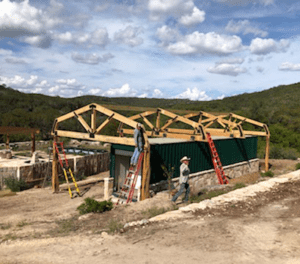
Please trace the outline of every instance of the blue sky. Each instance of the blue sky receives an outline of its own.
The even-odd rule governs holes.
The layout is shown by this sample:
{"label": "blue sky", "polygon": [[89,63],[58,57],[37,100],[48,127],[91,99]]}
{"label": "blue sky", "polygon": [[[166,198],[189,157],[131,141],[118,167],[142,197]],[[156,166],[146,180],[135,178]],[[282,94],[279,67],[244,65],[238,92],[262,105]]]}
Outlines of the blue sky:
{"label": "blue sky", "polygon": [[39,93],[53,96],[72,97],[83,95],[95,95],[113,97],[182,98],[200,101],[218,99],[242,93],[259,91],[283,84],[300,82],[300,0],[205,0],[137,0],[83,1],[71,0],[21,1],[1,0],[0,8],[0,83],[27,93]]}

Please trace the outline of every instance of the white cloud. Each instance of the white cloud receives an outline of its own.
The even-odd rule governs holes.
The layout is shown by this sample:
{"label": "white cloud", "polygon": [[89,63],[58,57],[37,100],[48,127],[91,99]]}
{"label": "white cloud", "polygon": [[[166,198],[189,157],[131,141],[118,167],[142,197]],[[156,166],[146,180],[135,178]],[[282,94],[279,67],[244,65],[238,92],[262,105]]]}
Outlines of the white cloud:
{"label": "white cloud", "polygon": [[182,93],[176,96],[175,97],[175,98],[186,99],[192,100],[195,101],[208,101],[212,99],[212,98],[207,95],[205,91],[201,91],[197,89],[199,88],[194,87],[193,89],[188,88]]}
{"label": "white cloud", "polygon": [[224,93],[223,95],[217,97],[217,99],[221,100],[225,98],[225,97]]}
{"label": "white cloud", "polygon": [[6,58],[5,61],[10,64],[26,64],[26,61],[22,59],[13,57],[8,57],[10,58]]}
{"label": "white cloud", "polygon": [[161,98],[163,95],[163,93],[158,89],[154,89],[152,97],[157,98]]}
{"label": "white cloud", "polygon": [[233,36],[221,35],[214,33],[216,32],[211,32],[206,34],[196,31],[191,34],[185,36],[183,41],[178,42],[174,44],[170,44],[167,48],[168,51],[172,53],[177,55],[192,54],[198,53],[200,54],[204,54],[208,53],[213,54],[225,55],[240,51],[243,47],[241,38],[237,36]]}
{"label": "white cloud", "polygon": [[129,84],[125,84],[120,88],[111,88],[102,94],[102,96],[115,97],[132,97],[136,96],[137,92],[137,91],[131,88],[130,88]]}
{"label": "white cloud", "polygon": [[23,1],[19,3],[17,2],[10,2],[10,0],[3,0],[0,4],[0,31],[2,36],[13,37],[28,35],[35,35],[44,34],[46,30],[50,29],[62,22],[61,20],[52,16],[48,16],[47,12],[44,12],[30,5],[28,0]]}
{"label": "white cloud", "polygon": [[10,50],[2,49],[0,47],[0,56],[8,56],[13,54],[14,53]]}
{"label": "white cloud", "polygon": [[264,55],[268,54],[272,52],[286,52],[290,45],[289,41],[283,39],[278,42],[273,39],[265,39],[257,38],[253,40],[252,40],[249,48],[250,48],[251,53],[259,55]]}
{"label": "white cloud", "polygon": [[229,64],[223,63],[225,64],[220,64],[216,65],[213,67],[209,67],[207,70],[208,72],[216,74],[228,75],[231,76],[237,76],[241,74],[245,73],[248,71],[244,68],[243,68],[230,64]]}
{"label": "white cloud", "polygon": [[244,1],[238,0],[212,0],[216,2],[226,3],[232,5],[246,5],[250,3],[258,3],[262,5],[266,6],[274,4],[275,0],[242,0]]}
{"label": "white cloud", "polygon": [[53,38],[59,41],[60,43],[65,44],[69,44],[84,45],[89,47],[96,46],[104,47],[109,43],[109,39],[107,29],[105,28],[98,28],[98,29],[90,33],[72,33],[68,31],[64,33],[57,34],[53,34]]}
{"label": "white cloud", "polygon": [[284,71],[300,71],[300,63],[298,64],[291,63],[289,62],[284,62],[284,64],[283,62],[279,68],[279,70]]}
{"label": "white cloud", "polygon": [[78,63],[88,64],[92,65],[96,65],[100,63],[100,62],[104,63],[111,59],[115,57],[110,53],[102,54],[104,55],[100,56],[96,54],[89,54],[81,55],[77,53],[73,53],[71,57],[73,61],[74,61]]}
{"label": "white cloud", "polygon": [[202,23],[205,19],[205,12],[200,10],[196,7],[194,7],[191,15],[186,15],[182,16],[179,20],[180,23],[186,26],[189,26],[194,25],[200,23]]}
{"label": "white cloud", "polygon": [[99,94],[102,90],[98,88],[94,88],[96,89],[91,89],[87,92],[90,94],[94,95]]}
{"label": "white cloud", "polygon": [[25,37],[23,41],[34,46],[41,48],[49,48],[51,46],[52,42],[52,40],[50,36],[46,35],[40,35],[38,36]]}
{"label": "white cloud", "polygon": [[12,87],[15,89],[27,88],[31,88],[36,84],[38,80],[38,76],[34,75],[31,75],[29,79],[27,79],[27,80],[19,75],[15,75],[15,76],[11,78],[2,76],[0,77],[1,83],[3,83],[10,87]]}
{"label": "white cloud", "polygon": [[156,33],[157,37],[161,40],[163,46],[167,45],[171,42],[177,41],[181,36],[179,32],[175,29],[173,29],[165,25],[160,28],[157,29]]}
{"label": "white cloud", "polygon": [[201,23],[205,20],[205,12],[198,9],[192,0],[174,0],[170,1],[162,0],[149,0],[148,7],[150,14],[150,19],[157,20],[171,16],[178,19],[179,23],[185,26],[189,26]]}
{"label": "white cloud", "polygon": [[241,33],[245,34],[243,35],[250,34],[254,34],[255,36],[259,35],[262,37],[266,37],[268,34],[269,33],[258,28],[251,26],[251,24],[249,20],[245,20],[237,21],[232,20],[230,21],[229,21],[225,29],[228,32],[236,34]]}
{"label": "white cloud", "polygon": [[245,61],[244,60],[243,58],[239,58],[235,57],[237,58],[228,58],[224,59],[219,62],[216,62],[216,64],[225,64],[223,63],[230,64],[241,64]]}
{"label": "white cloud", "polygon": [[133,47],[140,45],[143,43],[143,39],[137,36],[142,33],[143,33],[143,28],[141,27],[137,27],[127,26],[124,30],[120,30],[114,34],[114,39],[116,42],[125,44],[130,46]]}

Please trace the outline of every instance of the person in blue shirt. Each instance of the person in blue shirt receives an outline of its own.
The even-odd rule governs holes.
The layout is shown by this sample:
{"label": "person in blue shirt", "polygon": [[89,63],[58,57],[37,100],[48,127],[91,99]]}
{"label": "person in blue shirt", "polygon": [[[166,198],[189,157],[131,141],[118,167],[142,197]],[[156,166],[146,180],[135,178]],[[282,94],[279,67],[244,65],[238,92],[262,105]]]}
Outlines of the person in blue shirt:
{"label": "person in blue shirt", "polygon": [[136,166],[140,154],[143,150],[144,146],[144,141],[142,131],[142,125],[139,123],[138,123],[134,131],[134,135],[135,147],[133,155],[131,158],[130,164],[131,168],[132,166]]}

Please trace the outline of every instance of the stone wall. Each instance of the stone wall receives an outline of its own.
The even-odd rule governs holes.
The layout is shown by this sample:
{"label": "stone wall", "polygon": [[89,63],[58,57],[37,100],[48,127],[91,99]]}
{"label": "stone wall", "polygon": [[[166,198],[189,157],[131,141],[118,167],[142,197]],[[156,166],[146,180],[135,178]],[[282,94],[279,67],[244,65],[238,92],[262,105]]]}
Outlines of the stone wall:
{"label": "stone wall", "polygon": [[[26,164],[14,167],[6,167],[0,168],[0,190],[4,185],[4,178],[13,177],[24,180],[28,183],[33,185],[41,183],[46,178],[50,182],[52,175],[52,162],[38,162],[33,164]],[[110,153],[105,152],[93,155],[88,155],[80,157],[69,158],[68,161],[70,167],[73,173],[76,178],[84,176],[89,176],[104,172],[109,170],[110,157]],[[63,171],[59,163],[58,165],[58,171],[59,177],[65,178],[64,177]]]}
{"label": "stone wall", "polygon": [[[202,189],[207,186],[218,185],[218,181],[215,170],[211,168],[211,170],[204,171],[196,173],[190,174],[189,183],[191,188],[191,192],[197,193]],[[247,162],[243,162],[225,166],[223,168],[225,175],[231,178],[237,178],[244,175],[257,172],[259,171],[259,159],[254,159]],[[168,181],[163,181],[158,183],[150,185],[150,189],[156,192],[162,191],[168,189]],[[173,186],[177,186],[179,181],[179,177],[172,179]]]}

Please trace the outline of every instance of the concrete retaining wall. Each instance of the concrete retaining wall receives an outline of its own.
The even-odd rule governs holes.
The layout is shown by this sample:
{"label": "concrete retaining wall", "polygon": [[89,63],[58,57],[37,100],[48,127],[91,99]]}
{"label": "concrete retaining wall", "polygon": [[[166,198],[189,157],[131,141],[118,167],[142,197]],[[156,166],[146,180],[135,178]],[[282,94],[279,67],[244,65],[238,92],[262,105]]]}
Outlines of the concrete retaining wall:
{"label": "concrete retaining wall", "polygon": [[[32,164],[26,164],[15,167],[6,167],[0,168],[0,190],[4,185],[4,179],[10,177],[14,177],[25,180],[28,184],[37,184],[43,181],[46,175],[47,176],[47,180],[51,180],[52,174],[52,162],[39,162]],[[80,157],[69,158],[68,161],[71,169],[73,173],[76,178],[84,176],[89,176],[104,172],[109,170],[110,157],[110,153],[101,153],[93,155],[88,155]],[[59,177],[64,177],[63,172],[60,165],[58,163],[58,171]]]}
{"label": "concrete retaining wall", "polygon": [[[214,185],[218,185],[218,181],[215,170],[211,168],[211,170],[204,171],[196,173],[190,174],[189,181],[191,192],[197,193],[202,189],[207,186]],[[243,162],[225,166],[223,168],[225,175],[231,178],[237,178],[244,175],[257,172],[259,171],[259,159],[254,159],[247,162]],[[168,189],[168,181],[163,181],[158,183],[150,185],[150,189],[156,192],[162,191]],[[172,185],[177,186],[179,181],[179,177],[172,179]]]}

